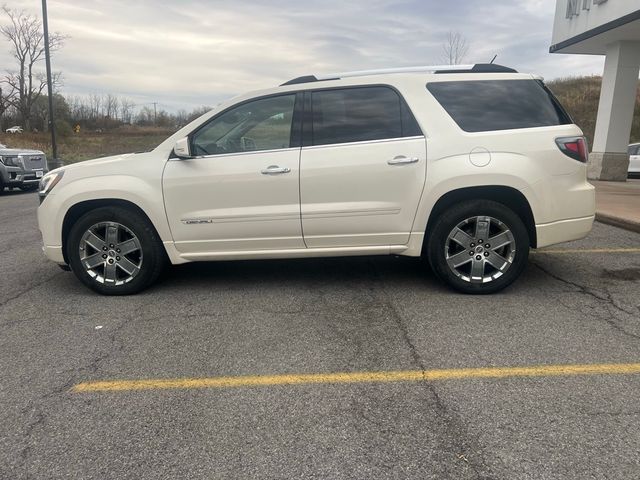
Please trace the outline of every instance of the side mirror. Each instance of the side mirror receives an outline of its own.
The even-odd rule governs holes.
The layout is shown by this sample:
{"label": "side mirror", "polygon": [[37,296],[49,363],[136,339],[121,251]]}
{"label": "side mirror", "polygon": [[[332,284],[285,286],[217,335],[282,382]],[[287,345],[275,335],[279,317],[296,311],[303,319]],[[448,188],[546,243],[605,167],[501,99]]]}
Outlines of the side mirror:
{"label": "side mirror", "polygon": [[186,159],[191,158],[191,155],[188,137],[184,137],[176,141],[174,148],[174,152],[177,157],[182,159]]}

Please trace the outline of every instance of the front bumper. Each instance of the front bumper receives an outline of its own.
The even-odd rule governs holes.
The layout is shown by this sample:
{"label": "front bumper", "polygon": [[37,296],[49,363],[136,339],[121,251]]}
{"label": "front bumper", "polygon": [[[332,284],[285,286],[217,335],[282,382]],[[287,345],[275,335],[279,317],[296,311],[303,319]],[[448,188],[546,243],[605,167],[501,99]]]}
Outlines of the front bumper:
{"label": "front bumper", "polygon": [[42,248],[43,252],[48,259],[60,265],[67,265],[63,255],[62,246],[43,246]]}
{"label": "front bumper", "polygon": [[43,170],[42,176],[38,177],[35,171],[28,172],[22,171],[17,171],[7,172],[9,177],[4,180],[5,186],[15,187],[23,185],[37,185],[42,177],[48,173],[48,170]]}

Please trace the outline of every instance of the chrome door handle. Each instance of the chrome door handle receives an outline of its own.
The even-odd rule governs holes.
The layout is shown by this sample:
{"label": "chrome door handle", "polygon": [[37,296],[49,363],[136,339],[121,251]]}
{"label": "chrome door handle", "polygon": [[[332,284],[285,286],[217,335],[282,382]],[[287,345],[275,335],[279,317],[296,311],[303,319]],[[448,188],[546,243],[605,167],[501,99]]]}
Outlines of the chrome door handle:
{"label": "chrome door handle", "polygon": [[261,171],[262,174],[267,175],[282,174],[291,172],[290,168],[286,167],[280,167],[276,165],[272,165],[262,170]]}
{"label": "chrome door handle", "polygon": [[391,159],[386,162],[390,165],[397,165],[408,164],[417,163],[419,160],[419,158],[415,157],[397,156],[392,159]]}

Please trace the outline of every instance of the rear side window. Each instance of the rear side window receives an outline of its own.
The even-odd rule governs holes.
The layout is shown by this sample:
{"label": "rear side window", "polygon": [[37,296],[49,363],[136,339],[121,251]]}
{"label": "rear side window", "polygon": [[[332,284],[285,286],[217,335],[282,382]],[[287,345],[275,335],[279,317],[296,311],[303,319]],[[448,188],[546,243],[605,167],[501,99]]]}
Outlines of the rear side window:
{"label": "rear side window", "polygon": [[390,87],[368,87],[326,90],[312,92],[312,145],[324,145],[378,140],[423,135],[410,111],[401,97]]}
{"label": "rear side window", "polygon": [[426,84],[428,89],[459,126],[462,129],[468,132],[478,132],[561,125],[574,123],[558,101],[542,82],[535,80],[485,80],[481,81],[466,81],[438,82]]}
{"label": "rear side window", "polygon": [[639,155],[640,153],[640,145],[631,145],[628,150],[629,155]]}

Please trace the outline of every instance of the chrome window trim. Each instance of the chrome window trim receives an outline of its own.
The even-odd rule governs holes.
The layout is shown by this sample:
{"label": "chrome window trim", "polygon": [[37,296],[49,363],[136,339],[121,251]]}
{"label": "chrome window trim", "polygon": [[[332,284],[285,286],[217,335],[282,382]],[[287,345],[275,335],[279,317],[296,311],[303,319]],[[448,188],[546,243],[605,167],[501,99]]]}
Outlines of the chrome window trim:
{"label": "chrome window trim", "polygon": [[169,161],[186,161],[200,159],[221,158],[252,155],[261,154],[266,154],[278,152],[300,151],[301,147],[287,147],[289,148],[284,148],[264,150],[260,150],[240,152],[227,153],[204,155],[194,156],[187,158],[183,159],[179,158],[170,158]]}
{"label": "chrome window trim", "polygon": [[357,146],[358,145],[368,145],[373,144],[394,142],[411,140],[415,140],[422,139],[426,141],[426,136],[422,135],[417,136],[388,138],[382,139],[361,141],[355,142],[343,142],[330,144],[318,145],[314,145],[306,146],[302,147],[303,150],[316,149],[328,148],[340,146],[351,145]]}

